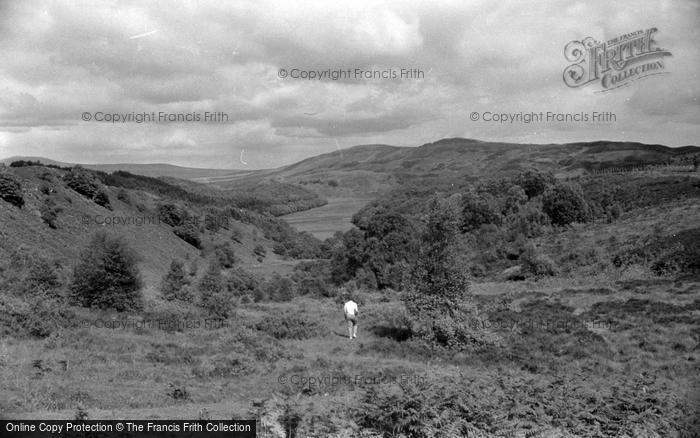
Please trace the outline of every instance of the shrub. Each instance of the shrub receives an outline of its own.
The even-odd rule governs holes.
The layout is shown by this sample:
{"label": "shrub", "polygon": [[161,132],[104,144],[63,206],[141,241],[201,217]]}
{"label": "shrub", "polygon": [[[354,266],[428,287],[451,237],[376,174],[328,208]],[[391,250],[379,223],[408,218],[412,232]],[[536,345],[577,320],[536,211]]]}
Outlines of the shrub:
{"label": "shrub", "polygon": [[188,270],[188,274],[190,277],[194,277],[197,275],[198,269],[198,264],[196,259],[193,259],[190,263],[189,269]]}
{"label": "shrub", "polygon": [[537,277],[548,276],[552,276],[556,274],[556,268],[554,262],[548,257],[539,253],[533,245],[529,244],[525,248],[523,252],[520,256],[520,261],[523,271],[527,272]]}
{"label": "shrub", "polygon": [[21,186],[18,180],[13,175],[2,173],[0,176],[0,198],[7,202],[20,208],[24,205],[24,200],[22,195]]}
{"label": "shrub", "polygon": [[260,289],[262,293],[259,298],[262,299],[267,298],[273,301],[280,302],[284,302],[292,300],[294,293],[294,283],[291,279],[284,277],[277,273],[275,273],[271,279],[263,283]]}
{"label": "shrub", "polygon": [[504,198],[502,210],[502,214],[507,216],[508,215],[518,213],[520,210],[522,205],[526,203],[528,199],[528,197],[525,191],[521,186],[517,185],[512,185],[507,191]]}
{"label": "shrub", "polygon": [[98,185],[95,179],[86,171],[79,167],[74,167],[64,176],[64,180],[67,186],[78,193],[90,199],[94,198],[98,191]]}
{"label": "shrub", "polygon": [[507,218],[507,227],[511,240],[514,240],[516,236],[521,235],[530,238],[537,237],[543,234],[545,228],[550,222],[549,216],[543,212],[539,203],[530,202],[521,208],[516,214],[512,215]]}
{"label": "shrub", "polygon": [[542,202],[543,211],[550,217],[553,224],[562,226],[570,224],[574,222],[585,222],[590,218],[590,214],[588,206],[583,196],[581,189],[578,185],[572,183],[570,184],[562,183],[556,185],[550,189],[543,195]]}
{"label": "shrub", "polygon": [[124,188],[120,188],[117,192],[117,199],[125,203],[126,204],[131,205],[131,198],[129,194]]}
{"label": "shrub", "polygon": [[225,216],[223,211],[215,208],[207,209],[204,219],[204,228],[208,231],[214,233],[218,231],[223,228],[228,230],[229,226],[229,218]]}
{"label": "shrub", "polygon": [[282,314],[276,313],[268,315],[262,320],[256,324],[255,328],[260,331],[268,334],[277,339],[294,339],[299,340],[311,338],[317,336],[323,332],[322,327],[319,322],[310,320],[301,315],[295,313],[289,314]]}
{"label": "shrub", "polygon": [[24,282],[24,287],[25,291],[31,294],[37,294],[43,296],[50,296],[57,297],[59,289],[63,286],[59,276],[60,266],[56,263],[51,263],[42,257],[36,255],[32,257],[27,275]]}
{"label": "shrub", "polygon": [[46,338],[59,329],[71,327],[75,320],[75,313],[60,300],[37,296],[29,298],[18,298],[0,294],[0,334],[3,338],[11,336],[18,338],[30,337],[39,338]]}
{"label": "shrub", "polygon": [[229,242],[223,242],[225,243],[217,244],[214,248],[214,256],[219,265],[224,268],[228,269],[233,267],[235,263],[236,259],[234,251]]}
{"label": "shrub", "polygon": [[56,221],[60,212],[62,212],[62,208],[56,204],[53,198],[46,198],[40,208],[40,212],[43,222],[53,229],[57,228]]}
{"label": "shrub", "polygon": [[321,278],[312,276],[307,276],[300,281],[297,286],[297,293],[300,295],[310,295],[316,297],[328,297],[332,296],[332,288],[329,288],[325,281]]}
{"label": "shrub", "polygon": [[89,244],[82,253],[79,261],[74,270],[71,291],[75,299],[82,305],[88,307],[109,308],[121,311],[136,309],[141,307],[142,303],[141,291],[142,281],[137,265],[137,256],[122,237],[111,236],[104,231],[99,231],[94,236]]}
{"label": "shrub", "polygon": [[363,268],[357,270],[354,278],[357,285],[366,289],[371,290],[377,290],[378,288],[377,278],[372,270]]}
{"label": "shrub", "polygon": [[265,247],[259,244],[255,246],[253,252],[258,258],[264,258],[266,255],[266,251]]}
{"label": "shrub", "polygon": [[253,275],[239,267],[232,270],[229,274],[226,281],[226,289],[232,294],[236,296],[253,296],[255,291],[259,288],[259,280]]}
{"label": "shrub", "polygon": [[361,427],[377,431],[386,436],[397,436],[414,438],[423,437],[467,437],[490,436],[498,422],[496,416],[484,407],[484,401],[470,393],[468,386],[457,384],[453,379],[435,382],[424,380],[402,384],[369,386],[363,398],[357,421]]}
{"label": "shrub", "polygon": [[606,208],[606,218],[608,223],[611,223],[616,221],[621,217],[622,213],[622,209],[619,203],[614,203]]}
{"label": "shrub", "polygon": [[169,301],[178,300],[188,302],[192,300],[191,292],[188,286],[190,282],[189,281],[184,270],[184,262],[177,260],[173,260],[168,271],[163,278],[160,287],[161,292],[164,298]]}
{"label": "shrub", "polygon": [[491,195],[487,193],[465,193],[462,198],[462,231],[467,232],[474,231],[483,225],[490,224],[500,225],[502,221],[502,217],[496,199]]}
{"label": "shrub", "polygon": [[209,314],[217,317],[226,318],[234,311],[234,304],[232,295],[225,290],[220,268],[216,263],[212,263],[205,274],[200,281],[198,285],[200,293],[200,304]]}
{"label": "shrub", "polygon": [[112,209],[110,202],[109,196],[105,190],[103,189],[98,189],[93,199],[95,203],[101,206],[110,210]]}
{"label": "shrub", "polygon": [[519,174],[515,179],[516,184],[522,187],[527,197],[531,199],[542,194],[551,186],[555,183],[555,177],[549,172],[544,173],[533,169],[529,169]]}
{"label": "shrub", "polygon": [[185,222],[188,216],[187,212],[185,210],[174,204],[160,204],[157,208],[157,212],[159,220],[172,227],[178,226]]}
{"label": "shrub", "polygon": [[190,221],[184,221],[183,223],[174,227],[173,231],[175,235],[187,243],[195,247],[196,248],[200,249],[202,244],[200,232],[199,231],[195,224]]}

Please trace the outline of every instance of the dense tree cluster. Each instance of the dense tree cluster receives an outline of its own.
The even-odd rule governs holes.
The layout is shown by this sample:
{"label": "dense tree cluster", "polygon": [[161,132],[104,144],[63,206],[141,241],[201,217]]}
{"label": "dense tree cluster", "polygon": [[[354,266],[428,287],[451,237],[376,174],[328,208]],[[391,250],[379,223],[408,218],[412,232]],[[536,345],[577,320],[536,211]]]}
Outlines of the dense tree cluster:
{"label": "dense tree cluster", "polygon": [[404,215],[380,209],[367,210],[352,219],[357,228],[331,239],[332,266],[331,271],[332,280],[338,284],[360,276],[364,283],[375,283],[378,288],[401,288],[407,266],[415,260],[419,246],[416,227]]}
{"label": "dense tree cluster", "polygon": [[71,291],[78,303],[87,307],[95,307],[123,311],[141,308],[142,298],[141,294],[142,280],[137,264],[137,255],[130,247],[122,237],[113,236],[104,231],[100,231],[95,234],[87,248],[83,251],[77,264],[74,269]]}

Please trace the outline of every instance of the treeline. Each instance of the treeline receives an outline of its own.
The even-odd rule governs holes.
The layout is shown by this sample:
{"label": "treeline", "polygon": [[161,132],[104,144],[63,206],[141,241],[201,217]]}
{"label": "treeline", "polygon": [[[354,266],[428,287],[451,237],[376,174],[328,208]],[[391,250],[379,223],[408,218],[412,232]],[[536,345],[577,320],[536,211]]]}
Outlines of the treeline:
{"label": "treeline", "polygon": [[263,181],[261,182],[244,184],[237,188],[224,191],[225,196],[235,201],[239,206],[261,212],[269,213],[275,217],[325,205],[327,201],[314,192],[296,185],[275,181]]}
{"label": "treeline", "polygon": [[458,231],[453,244],[456,248],[454,257],[462,260],[464,269],[472,276],[484,276],[499,272],[517,262],[526,269],[525,275],[552,275],[557,271],[552,263],[531,244],[531,240],[557,228],[598,219],[614,221],[623,213],[621,191],[614,186],[600,187],[587,193],[576,181],[558,181],[551,173],[527,170],[513,177],[494,179],[465,185],[450,192],[436,192],[428,187],[397,190],[365,207],[352,218],[357,228],[335,236],[328,242],[331,249],[331,280],[338,285],[351,280],[372,287],[401,289],[407,286],[407,275],[415,264],[422,249],[419,236],[424,232],[428,217],[440,213],[449,218]]}
{"label": "treeline", "polygon": [[[301,259],[322,257],[325,253],[324,244],[309,233],[298,232],[286,222],[269,212],[269,206],[264,199],[255,204],[253,197],[246,205],[252,207],[256,205],[263,206],[258,210],[241,206],[236,200],[225,197],[214,197],[192,192],[159,179],[120,171],[108,173],[75,166],[70,168],[59,168],[59,179],[48,174],[43,176],[42,191],[48,195],[55,192],[55,185],[61,182],[67,187],[99,205],[111,210],[113,201],[105,186],[118,188],[117,199],[131,205],[131,196],[125,190],[137,190],[155,194],[163,200],[154,207],[160,221],[171,226],[176,236],[197,248],[201,248],[203,234],[207,231],[214,233],[223,228],[229,229],[229,220],[236,220],[252,225],[260,230],[265,238],[275,242],[273,251],[282,256]],[[0,176],[0,199],[20,208],[25,204],[20,180],[10,172],[3,172]],[[52,228],[56,228],[56,220],[61,211],[53,203],[53,198],[47,197],[48,204],[42,207],[42,219]],[[35,166],[45,166],[39,162],[19,161],[12,167]],[[149,207],[137,203],[136,208],[143,214]],[[311,199],[299,199],[298,203],[309,202],[311,206],[315,201]]]}

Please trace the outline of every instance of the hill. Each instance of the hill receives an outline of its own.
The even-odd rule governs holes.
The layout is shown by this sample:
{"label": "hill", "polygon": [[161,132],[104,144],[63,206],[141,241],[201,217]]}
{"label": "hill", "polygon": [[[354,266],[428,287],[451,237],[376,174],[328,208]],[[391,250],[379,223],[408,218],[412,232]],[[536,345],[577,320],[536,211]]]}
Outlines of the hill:
{"label": "hill", "polygon": [[[449,138],[415,147],[400,147],[385,145],[362,145],[313,157],[282,168],[206,178],[200,180],[223,189],[244,183],[266,179],[302,184],[326,196],[351,195],[365,197],[379,194],[403,184],[468,178],[472,179],[485,176],[496,177],[513,174],[528,168],[551,171],[564,176],[574,176],[610,168],[658,165],[669,163],[684,163],[690,165],[693,156],[700,154],[700,148],[696,146],[687,146],[679,148],[630,142],[603,141],[560,144],[526,144],[491,142],[460,138]],[[329,189],[327,181],[335,181],[339,183]]]}
{"label": "hill", "polygon": [[[203,194],[187,190],[162,180],[120,171],[109,174],[82,168],[58,168],[39,165],[29,166],[0,168],[0,260],[11,260],[18,251],[23,254],[35,254],[57,262],[68,269],[97,230],[105,229],[114,234],[123,235],[140,256],[140,267],[149,290],[153,290],[173,259],[188,260],[190,264],[205,266],[218,246],[225,244],[234,251],[238,266],[267,274],[278,267],[285,272],[293,266],[285,261],[289,258],[301,258],[318,255],[319,242],[310,236],[297,233],[285,223],[266,212],[248,208],[230,197],[216,196],[216,192]],[[262,270],[263,264],[272,268]]]}
{"label": "hill", "polygon": [[126,171],[135,174],[154,177],[160,176],[194,180],[212,177],[234,175],[247,172],[229,169],[210,169],[185,167],[162,163],[149,163],[145,164],[129,163],[105,164],[86,164],[62,162],[42,157],[24,156],[14,156],[0,160],[0,163],[9,164],[16,161],[28,161],[39,162],[46,165],[52,165],[62,167],[71,167],[77,165],[88,169],[106,172],[113,172],[119,170]]}

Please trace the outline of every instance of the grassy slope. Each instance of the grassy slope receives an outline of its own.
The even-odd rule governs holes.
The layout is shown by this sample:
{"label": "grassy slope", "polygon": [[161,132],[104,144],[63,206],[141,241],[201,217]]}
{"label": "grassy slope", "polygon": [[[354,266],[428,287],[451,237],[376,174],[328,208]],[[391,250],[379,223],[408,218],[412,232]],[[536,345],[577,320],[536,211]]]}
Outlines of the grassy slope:
{"label": "grassy slope", "polygon": [[[23,248],[62,261],[65,267],[70,268],[96,230],[105,228],[114,233],[122,235],[140,256],[139,267],[144,277],[147,294],[153,293],[173,258],[196,260],[200,268],[207,264],[200,251],[177,237],[168,225],[154,221],[156,206],[159,202],[171,202],[171,200],[137,190],[128,190],[131,200],[130,205],[118,200],[115,188],[106,187],[113,210],[109,210],[96,204],[60,183],[61,171],[38,166],[31,166],[8,170],[20,179],[26,204],[20,209],[0,200],[0,257],[6,258],[15,248]],[[290,272],[293,264],[284,260],[272,252],[273,242],[264,238],[261,231],[249,224],[244,224],[229,218],[231,226],[241,230],[241,242],[231,241],[228,231],[222,229],[214,239],[230,241],[242,266],[268,276],[273,271]],[[57,190],[51,196],[63,210],[58,216],[57,229],[51,229],[42,221],[40,210],[43,200],[48,197],[39,191],[39,187],[47,182],[39,177],[45,172],[49,172],[54,182],[49,184]],[[110,226],[99,224],[112,217],[135,220],[146,218],[152,221],[138,225],[134,223]],[[268,263],[259,263],[252,250],[259,244],[267,249],[266,259]],[[137,209],[138,204],[145,207],[144,212]],[[204,211],[199,215],[203,221]],[[85,217],[91,218],[86,224]]]}
{"label": "grassy slope", "polygon": [[[267,425],[278,426],[274,419],[291,408],[308,421],[313,417],[326,436],[356,436],[359,401],[370,388],[386,390],[397,386],[369,383],[314,386],[288,383],[295,376],[402,377],[425,378],[431,386],[445,384],[468,388],[468,405],[496,430],[512,437],[529,429],[531,436],[611,436],[620,431],[635,431],[640,436],[670,436],[670,429],[691,430],[700,410],[697,336],[700,287],[698,279],[676,280],[652,276],[641,265],[598,272],[581,271],[540,281],[473,284],[474,301],[484,307],[479,329],[486,330],[484,321],[519,321],[520,329],[502,328],[490,330],[500,339],[500,348],[467,353],[427,352],[413,344],[393,339],[390,317],[400,306],[397,295],[364,294],[361,298],[362,320],[357,341],[345,339],[339,301],[298,298],[289,304],[243,304],[225,329],[211,330],[201,328],[176,331],[131,328],[115,330],[93,327],[95,319],[109,320],[117,314],[81,311],[76,327],[44,340],[0,340],[0,379],[5,383],[0,411],[17,418],[71,418],[79,405],[86,407],[91,418],[239,418],[263,415]],[[611,235],[625,242],[661,226],[669,233],[695,225],[700,207],[694,200],[647,207],[624,216],[617,224],[592,223],[542,239],[542,247],[605,248]],[[320,330],[301,340],[274,339],[256,329],[256,323],[269,317],[292,314],[319,324]],[[581,331],[525,330],[528,321],[539,319],[605,321],[603,325]],[[152,304],[151,315],[175,315],[181,321],[203,321],[207,316]],[[173,387],[187,391],[187,399],[173,398]],[[280,376],[289,380],[281,385]]]}

